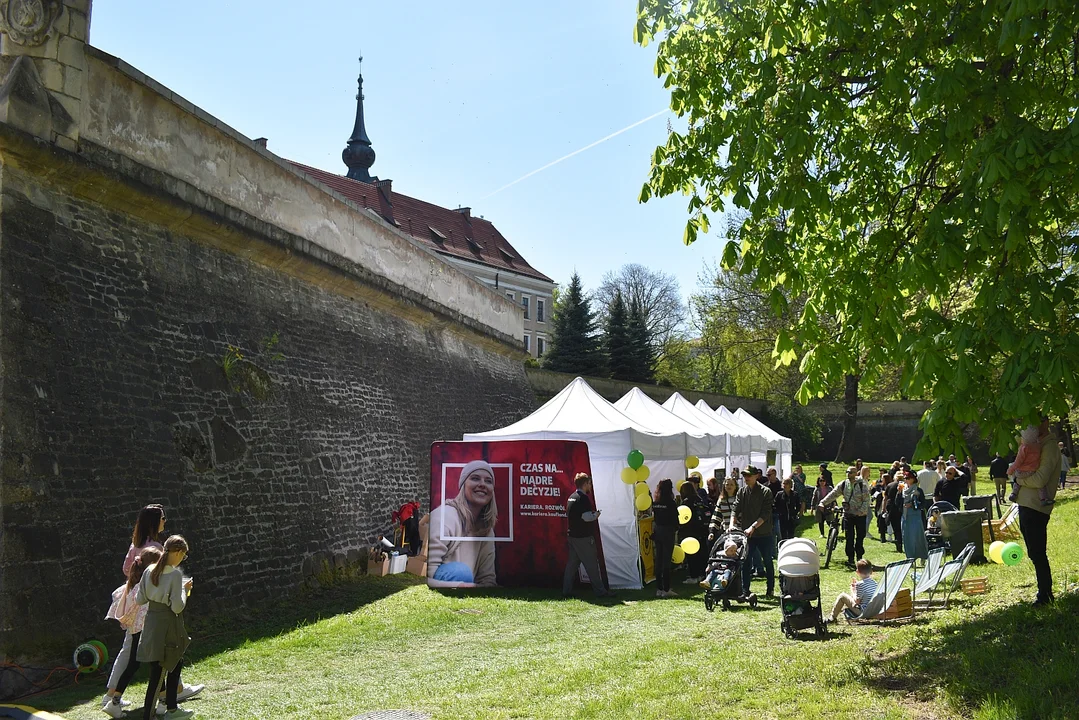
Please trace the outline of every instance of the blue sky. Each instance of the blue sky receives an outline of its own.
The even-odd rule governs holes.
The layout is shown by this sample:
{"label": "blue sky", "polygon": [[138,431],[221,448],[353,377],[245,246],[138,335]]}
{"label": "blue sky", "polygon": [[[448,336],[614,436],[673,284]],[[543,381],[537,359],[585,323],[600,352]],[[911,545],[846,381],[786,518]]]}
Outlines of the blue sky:
{"label": "blue sky", "polygon": [[694,290],[700,270],[722,250],[713,235],[687,248],[681,243],[686,201],[680,196],[639,205],[636,198],[647,175],[652,149],[666,140],[667,113],[497,193],[491,193],[531,171],[667,108],[669,96],[653,73],[654,51],[632,43],[635,0],[452,3],[421,0],[412,3],[323,0],[309,2],[96,0],[93,6],[91,44],[122,58],[251,138],[265,136],[277,155],[344,174],[340,154],[352,129],[358,57],[362,51],[367,129],[378,157],[371,173],[394,180],[394,190],[449,207],[468,206],[494,223],[533,265],[562,284],[577,269],[588,289],[596,288],[605,272],[633,261],[676,275],[685,296]]}

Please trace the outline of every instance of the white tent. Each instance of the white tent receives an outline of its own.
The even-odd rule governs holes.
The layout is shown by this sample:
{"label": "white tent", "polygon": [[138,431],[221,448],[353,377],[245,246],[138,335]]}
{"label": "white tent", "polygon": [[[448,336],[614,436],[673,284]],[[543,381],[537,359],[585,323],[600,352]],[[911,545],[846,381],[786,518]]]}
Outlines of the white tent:
{"label": "white tent", "polygon": [[636,449],[642,452],[650,469],[668,461],[684,465],[687,437],[683,431],[656,429],[634,420],[620,411],[598,394],[581,378],[577,378],[559,393],[529,416],[507,427],[486,432],[464,434],[463,439],[469,441],[523,440],[532,439],[579,440],[587,442],[597,508],[604,511],[599,525],[609,583],[612,588],[640,588],[642,584],[639,566],[640,550],[633,488],[621,481],[620,475],[630,451]]}
{"label": "white tent", "polygon": [[715,457],[701,458],[701,463],[698,468],[704,477],[712,475],[717,468],[724,467],[729,472],[732,467],[743,468],[750,463],[750,455],[756,445],[763,445],[763,440],[749,434],[743,429],[713,413],[700,410],[679,393],[675,392],[662,406],[673,414],[706,432],[715,434],[726,433],[729,438],[725,457]]}
{"label": "white tent", "polygon": [[[767,462],[767,451],[776,449],[778,458],[778,448],[773,446],[765,435],[756,426],[748,424],[722,405],[714,410],[702,399],[697,402],[695,406],[704,413],[715,416],[728,423],[737,427],[744,433],[751,437],[751,443],[748,463],[763,469]],[[737,466],[744,468],[744,464]]]}
{"label": "white tent", "polygon": [[790,438],[781,435],[741,408],[732,413],[737,418],[750,427],[755,427],[768,438],[770,443],[769,448],[777,450],[777,457],[778,471],[781,478],[790,475],[792,471],[792,442]]}

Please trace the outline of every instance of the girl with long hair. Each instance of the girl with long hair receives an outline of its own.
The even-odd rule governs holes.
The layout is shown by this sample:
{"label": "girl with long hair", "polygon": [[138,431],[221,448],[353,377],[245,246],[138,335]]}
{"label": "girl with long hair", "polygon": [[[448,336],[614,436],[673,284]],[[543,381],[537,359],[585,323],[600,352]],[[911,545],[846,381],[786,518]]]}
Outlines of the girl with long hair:
{"label": "girl with long hair", "polygon": [[105,697],[102,710],[112,718],[120,718],[129,702],[121,700],[123,693],[141,664],[132,658],[137,654],[148,606],[137,604],[138,586],[146,569],[162,559],[162,551],[154,547],[147,547],[142,550],[132,563],[128,573],[127,582],[113,591],[113,600],[105,619],[116,619],[126,631],[122,650],[115,660],[108,682],[108,691]]}
{"label": "girl with long hair", "polygon": [[738,481],[733,477],[728,477],[723,480],[722,487],[716,500],[709,525],[708,544],[708,554],[710,554],[712,543],[725,532],[729,525],[731,516],[734,510],[734,501],[738,488]]}
{"label": "girl with long hair", "polygon": [[184,579],[180,564],[187,555],[189,548],[183,536],[174,535],[165,540],[162,559],[145,569],[138,586],[137,603],[148,607],[136,660],[150,663],[150,679],[147,689],[143,714],[144,720],[152,720],[162,676],[165,675],[166,720],[182,720],[192,716],[194,712],[178,709],[178,689],[183,656],[189,643],[183,616],[192,583],[190,579]]}
{"label": "girl with long hair", "polygon": [[670,587],[672,557],[678,525],[677,502],[674,495],[672,480],[664,479],[659,482],[655,491],[652,508],[653,516],[653,535],[654,563],[657,586],[656,597],[661,598],[677,597],[677,594]]}
{"label": "girl with long hair", "polygon": [[441,587],[496,586],[494,540],[476,541],[462,538],[493,538],[498,515],[493,467],[484,460],[474,460],[464,465],[458,480],[458,493],[431,512],[428,557],[428,577],[430,586]]}
{"label": "girl with long hair", "polygon": [[163,506],[159,504],[149,504],[139,511],[133,532],[129,549],[124,561],[123,571],[126,578],[131,566],[142,550],[148,547],[153,547],[159,550],[163,548],[160,538],[165,528],[166,519]]}

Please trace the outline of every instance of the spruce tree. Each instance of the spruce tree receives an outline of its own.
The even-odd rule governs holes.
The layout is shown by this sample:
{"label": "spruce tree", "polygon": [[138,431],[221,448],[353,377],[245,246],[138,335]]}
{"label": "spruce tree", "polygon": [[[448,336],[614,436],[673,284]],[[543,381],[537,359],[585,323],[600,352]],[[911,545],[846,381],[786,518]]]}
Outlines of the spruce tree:
{"label": "spruce tree", "polygon": [[630,304],[627,328],[630,345],[630,356],[631,375],[629,379],[635,382],[648,383],[653,382],[656,357],[652,342],[651,334],[648,329],[646,313],[642,305],[637,299],[633,299]]}
{"label": "spruce tree", "polygon": [[564,295],[560,296],[559,303],[552,321],[553,329],[550,346],[544,358],[544,367],[551,370],[594,377],[604,375],[604,360],[600,347],[600,340],[597,335],[595,317],[590,307],[590,301],[584,294],[578,273],[574,273]]}
{"label": "spruce tree", "polygon": [[634,352],[629,334],[627,309],[620,288],[615,293],[608,309],[604,340],[604,349],[606,356],[609,375],[612,379],[633,381],[635,363]]}

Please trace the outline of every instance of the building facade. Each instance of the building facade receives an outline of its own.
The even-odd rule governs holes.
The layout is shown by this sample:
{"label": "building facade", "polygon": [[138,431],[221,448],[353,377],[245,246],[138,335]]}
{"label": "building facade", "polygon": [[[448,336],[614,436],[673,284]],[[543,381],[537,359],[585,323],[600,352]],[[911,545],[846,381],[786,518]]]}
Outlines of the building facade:
{"label": "building facade", "polygon": [[403,232],[424,248],[435,253],[453,266],[503,294],[517,305],[524,320],[523,336],[518,339],[533,358],[543,357],[550,340],[552,294],[555,286],[554,281],[533,267],[490,221],[473,215],[470,208],[446,208],[395,192],[390,179],[383,180],[369,173],[376,156],[365,128],[361,73],[358,80],[357,109],[353,132],[341,156],[349,171],[343,176],[297,163],[292,163],[310,177],[332,188]]}

